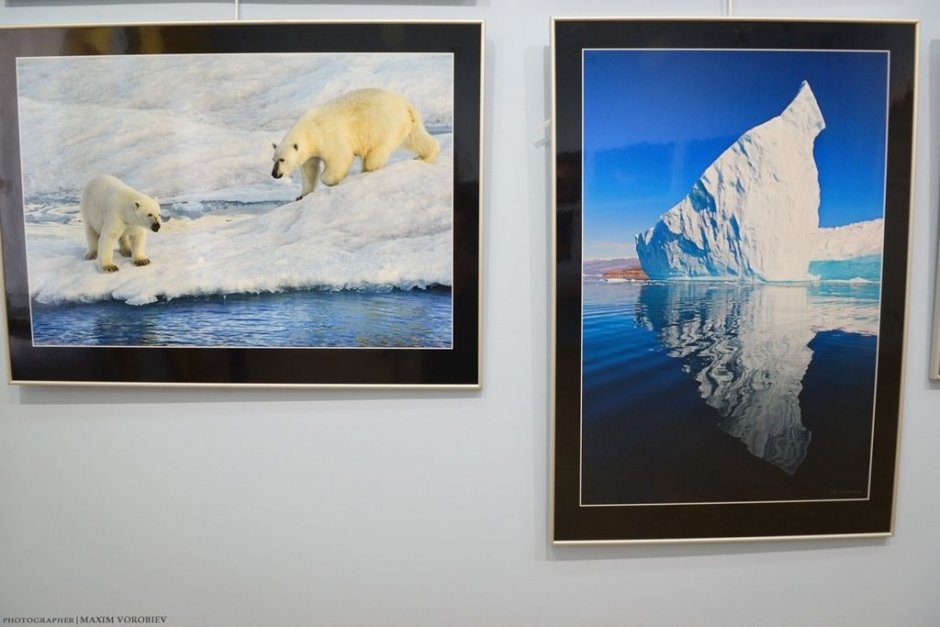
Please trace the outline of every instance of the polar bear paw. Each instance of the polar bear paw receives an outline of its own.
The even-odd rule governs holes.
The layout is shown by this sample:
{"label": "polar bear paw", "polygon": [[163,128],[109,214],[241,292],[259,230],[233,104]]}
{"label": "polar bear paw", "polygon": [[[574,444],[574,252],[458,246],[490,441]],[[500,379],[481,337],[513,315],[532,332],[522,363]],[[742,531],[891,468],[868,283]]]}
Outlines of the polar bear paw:
{"label": "polar bear paw", "polygon": [[136,266],[145,266],[150,264],[150,262],[149,258],[142,258],[138,259],[134,259],[132,263]]}

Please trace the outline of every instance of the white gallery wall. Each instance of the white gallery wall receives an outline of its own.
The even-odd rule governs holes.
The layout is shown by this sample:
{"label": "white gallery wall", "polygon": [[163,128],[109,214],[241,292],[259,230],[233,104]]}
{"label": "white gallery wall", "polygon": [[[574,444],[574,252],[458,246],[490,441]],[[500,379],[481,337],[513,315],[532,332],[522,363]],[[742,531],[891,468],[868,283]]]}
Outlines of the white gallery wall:
{"label": "white gallery wall", "polygon": [[[551,16],[721,16],[725,0],[352,0],[341,2],[274,0],[240,4],[244,20],[355,18],[485,19],[487,28],[484,172],[484,386],[481,392],[30,388],[0,384],[0,617],[59,616],[165,616],[167,626],[288,625],[487,625],[940,626],[940,387],[927,380],[937,247],[940,98],[940,2],[930,0],[734,0],[734,16],[791,17],[910,18],[921,20],[920,77],[908,335],[895,537],[877,540],[839,540],[627,547],[553,548],[548,541],[550,188],[549,103],[549,21]],[[0,24],[230,20],[237,10],[233,3],[1,0]],[[5,360],[0,360],[0,381],[10,377]]]}

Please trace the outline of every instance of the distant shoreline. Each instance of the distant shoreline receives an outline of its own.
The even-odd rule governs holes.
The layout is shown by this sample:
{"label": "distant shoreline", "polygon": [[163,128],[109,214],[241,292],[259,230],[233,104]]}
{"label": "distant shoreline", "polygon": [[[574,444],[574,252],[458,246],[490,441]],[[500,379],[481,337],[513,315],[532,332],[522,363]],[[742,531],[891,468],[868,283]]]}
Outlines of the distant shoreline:
{"label": "distant shoreline", "polygon": [[648,275],[640,268],[620,268],[604,271],[601,276],[605,279],[643,280],[649,280]]}

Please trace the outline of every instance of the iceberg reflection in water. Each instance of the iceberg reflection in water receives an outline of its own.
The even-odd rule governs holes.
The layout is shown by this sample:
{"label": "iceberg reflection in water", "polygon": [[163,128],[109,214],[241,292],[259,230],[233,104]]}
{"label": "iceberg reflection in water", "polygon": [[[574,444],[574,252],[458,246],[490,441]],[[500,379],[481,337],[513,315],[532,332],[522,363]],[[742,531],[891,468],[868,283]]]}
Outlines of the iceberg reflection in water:
{"label": "iceberg reflection in water", "polygon": [[861,298],[846,301],[815,294],[811,298],[809,286],[698,282],[691,281],[643,285],[636,309],[637,322],[655,332],[671,356],[683,361],[683,369],[697,380],[699,395],[722,416],[719,428],[744,442],[752,454],[775,465],[789,474],[793,474],[805,458],[812,436],[802,423],[799,399],[803,380],[813,356],[809,344],[818,331],[831,329],[876,335],[879,301],[864,297],[873,291],[867,286],[856,290]]}
{"label": "iceberg reflection in water", "polygon": [[802,499],[857,497],[866,495],[873,405],[880,290],[878,283],[840,282],[772,284],[702,281],[641,282],[614,284],[585,281],[583,297],[583,379],[582,496],[584,504]]}

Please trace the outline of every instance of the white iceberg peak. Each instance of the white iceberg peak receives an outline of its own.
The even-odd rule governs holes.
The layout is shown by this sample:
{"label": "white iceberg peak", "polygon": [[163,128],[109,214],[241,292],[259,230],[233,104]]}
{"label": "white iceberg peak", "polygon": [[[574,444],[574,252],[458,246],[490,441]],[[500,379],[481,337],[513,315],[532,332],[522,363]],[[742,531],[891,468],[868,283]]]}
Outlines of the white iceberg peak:
{"label": "white iceberg peak", "polygon": [[747,131],[709,166],[684,199],[665,213],[656,225],[636,237],[637,252],[644,270],[652,278],[706,277],[747,279],[766,281],[798,281],[811,279],[808,270],[817,239],[820,191],[813,151],[816,136],[825,128],[824,118],[808,83],[804,80],[794,98],[781,114]]}
{"label": "white iceberg peak", "polygon": [[804,80],[801,84],[796,96],[780,116],[782,120],[790,124],[797,126],[814,137],[826,128],[826,123],[814,94],[808,82]]}

